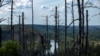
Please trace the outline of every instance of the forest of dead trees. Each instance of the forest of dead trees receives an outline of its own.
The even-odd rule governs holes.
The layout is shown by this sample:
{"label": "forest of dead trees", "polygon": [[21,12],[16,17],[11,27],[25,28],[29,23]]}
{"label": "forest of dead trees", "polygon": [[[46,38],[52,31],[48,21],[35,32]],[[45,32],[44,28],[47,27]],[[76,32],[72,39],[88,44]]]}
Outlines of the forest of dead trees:
{"label": "forest of dead trees", "polygon": [[[54,30],[54,34],[50,35],[49,32],[48,28],[49,24],[48,21],[49,23],[49,15],[47,15],[45,16],[46,26],[46,33],[44,34],[40,34],[39,32],[38,36],[40,39],[38,40],[40,40],[37,46],[36,45],[35,43],[34,45],[35,41],[34,39],[37,38],[36,35],[34,27],[34,18],[35,20],[34,16],[35,12],[34,14],[33,2],[34,0],[31,1],[31,3],[32,9],[31,7],[32,13],[31,12],[32,16],[31,18],[32,23],[31,25],[32,27],[30,29],[29,33],[31,33],[27,36],[30,36],[30,40],[28,40],[28,39],[25,34],[26,33],[25,30],[26,30],[25,28],[25,24],[24,19],[25,21],[25,15],[24,10],[18,17],[19,21],[18,26],[18,40],[15,40],[15,27],[13,23],[14,23],[13,21],[14,17],[13,19],[14,13],[13,9],[14,11],[13,5],[14,7],[14,0],[10,0],[10,2],[6,4],[3,5],[2,2],[3,4],[2,0],[0,0],[0,7],[4,6],[10,3],[11,3],[11,15],[10,24],[9,28],[10,26],[9,32],[11,33],[7,33],[10,35],[9,40],[13,41],[11,42],[15,42],[17,41],[21,47],[20,46],[20,50],[17,56],[97,56],[96,51],[90,51],[93,49],[90,45],[89,40],[89,15],[88,10],[89,12],[88,8],[86,11],[85,9],[85,5],[84,0],[77,0],[78,15],[78,19],[75,19],[74,10],[75,12],[74,5],[74,0],[72,0],[71,7],[72,21],[69,25],[68,22],[68,13],[67,0],[65,0],[65,6],[64,4],[65,8],[64,16],[65,20],[64,29],[59,29],[60,27],[59,21],[60,19],[60,14],[58,10],[58,6],[55,6],[55,15],[53,15],[55,20]],[[68,28],[72,25],[73,28],[72,33],[72,40],[71,42],[72,44],[69,43],[68,34]],[[53,39],[54,39],[54,54],[50,53],[48,49],[50,48],[50,40]],[[3,32],[2,27],[0,27],[0,47],[2,47],[2,36]],[[60,32],[61,31],[65,32],[64,33],[64,37],[63,42],[64,45],[61,45]],[[78,32],[76,35],[75,28],[75,21],[78,21],[79,22],[78,27]],[[4,18],[0,19],[0,22],[4,21],[7,19],[2,19]],[[16,56],[16,54],[8,54],[11,56]],[[5,53],[3,54],[1,55],[3,56],[7,56]],[[58,43],[58,49],[56,44],[56,43]],[[31,43],[28,44],[27,42],[29,41]],[[54,35],[53,36],[53,37],[50,36]],[[15,50],[13,49],[12,49],[13,51]],[[36,48],[36,47],[37,47],[37,51]],[[13,44],[12,45],[13,47]],[[27,46],[28,45],[30,46]],[[99,54],[99,51],[98,52]]]}

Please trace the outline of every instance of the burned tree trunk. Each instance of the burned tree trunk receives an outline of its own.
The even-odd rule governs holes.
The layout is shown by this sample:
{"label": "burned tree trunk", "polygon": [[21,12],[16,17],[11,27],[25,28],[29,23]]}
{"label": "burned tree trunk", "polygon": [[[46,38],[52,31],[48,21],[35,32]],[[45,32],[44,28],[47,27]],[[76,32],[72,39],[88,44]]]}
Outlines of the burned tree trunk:
{"label": "burned tree trunk", "polygon": [[21,45],[21,22],[20,24],[21,21],[21,17],[20,19],[21,16],[19,14],[19,42]]}
{"label": "burned tree trunk", "polygon": [[[84,0],[80,1],[80,0],[77,0],[78,3],[78,13],[79,13],[79,42],[78,45],[79,45],[79,56],[83,56],[85,51],[84,51]],[[82,2],[82,3],[81,3]],[[82,4],[82,5],[81,5]]]}
{"label": "burned tree trunk", "polygon": [[[34,13],[33,4],[33,0],[32,1],[31,3],[32,7],[32,44],[34,44]],[[34,55],[34,45],[30,48],[32,48],[32,51]]]}
{"label": "burned tree trunk", "polygon": [[88,27],[88,10],[86,10],[86,40],[85,44],[87,44],[85,46],[86,50],[85,48],[86,52],[86,56],[88,56],[88,44],[89,46],[88,41],[88,30],[89,32]]}
{"label": "burned tree trunk", "polygon": [[44,51],[45,51],[44,48],[44,38],[41,34],[40,36],[41,40],[41,56],[45,56]]}
{"label": "burned tree trunk", "polygon": [[81,9],[81,5],[80,0],[77,0],[78,4],[78,8],[79,18],[79,44],[78,42],[79,48],[79,55],[77,56],[82,56],[82,44],[81,46],[82,42],[82,18]]}
{"label": "burned tree trunk", "polygon": [[2,29],[0,25],[0,48],[2,45]]}
{"label": "burned tree trunk", "polygon": [[58,43],[58,56],[60,56],[60,26],[59,21],[60,23],[60,17],[59,19],[60,16],[58,11],[58,18],[57,23],[58,27],[57,25],[58,31],[57,29],[58,33],[57,32],[58,36],[57,40],[59,41],[57,41]]}
{"label": "burned tree trunk", "polygon": [[[46,16],[46,29],[47,33],[46,36],[47,40],[47,44],[49,44],[50,43],[49,38],[48,26],[48,16]],[[49,50],[47,50],[47,55],[49,56]]]}
{"label": "burned tree trunk", "polygon": [[26,48],[24,47],[26,47],[25,42],[24,30],[24,12],[22,12],[22,56],[26,56],[25,55]]}
{"label": "burned tree trunk", "polygon": [[57,5],[55,8],[55,56],[57,56],[57,44],[56,46],[57,40]]}
{"label": "burned tree trunk", "polygon": [[12,27],[12,32],[13,42],[14,40],[14,24]]}
{"label": "burned tree trunk", "polygon": [[13,0],[11,2],[11,40],[14,40],[13,33]]}
{"label": "burned tree trunk", "polygon": [[82,56],[83,56],[85,52],[84,49],[84,40],[85,36],[84,31],[84,0],[82,0],[81,12],[82,18],[81,17],[82,21],[81,23],[82,25],[82,29],[81,27],[82,33],[82,41],[81,46],[82,50],[81,48],[82,52]]}
{"label": "burned tree trunk", "polygon": [[65,0],[65,56],[68,54],[67,51],[67,44],[66,46],[67,40],[67,0]]}
{"label": "burned tree trunk", "polygon": [[72,16],[73,20],[72,18],[73,22],[73,47],[72,45],[73,53],[72,51],[73,55],[74,56],[75,56],[75,27],[74,16],[74,1],[72,0]]}

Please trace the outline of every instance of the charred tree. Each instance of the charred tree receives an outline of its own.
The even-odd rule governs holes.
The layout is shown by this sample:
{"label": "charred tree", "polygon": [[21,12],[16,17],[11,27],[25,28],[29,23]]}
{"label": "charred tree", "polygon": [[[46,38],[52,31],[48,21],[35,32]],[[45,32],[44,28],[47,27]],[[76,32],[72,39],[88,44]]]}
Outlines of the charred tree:
{"label": "charred tree", "polygon": [[[0,48],[2,45],[2,29],[0,25]],[[1,8],[2,4],[1,0],[0,1],[0,6]]]}
{"label": "charred tree", "polygon": [[0,48],[2,45],[2,29],[0,25]]}
{"label": "charred tree", "polygon": [[81,17],[82,21],[81,23],[82,25],[82,29],[81,27],[82,33],[82,41],[81,46],[82,50],[81,48],[82,52],[82,56],[83,56],[85,52],[84,49],[84,40],[85,36],[84,31],[84,0],[82,0],[81,12],[82,18]]}
{"label": "charred tree", "polygon": [[57,21],[58,17],[57,19],[58,14],[57,11],[58,13],[57,9],[57,5],[55,8],[55,56],[57,56],[57,44],[56,46],[57,40],[57,35],[58,37],[57,32]]}
{"label": "charred tree", "polygon": [[[33,33],[34,27],[34,15],[33,4],[33,0],[32,1],[32,33],[35,34]],[[34,38],[34,35],[33,36]]]}
{"label": "charred tree", "polygon": [[82,21],[82,17],[81,10],[81,5],[80,0],[77,0],[78,5],[78,9],[79,19],[79,43],[78,41],[79,49],[79,55],[77,56],[81,56],[82,52],[81,53],[82,49],[81,51],[82,47],[81,49],[82,45],[81,47],[82,39],[82,23],[81,25]]}
{"label": "charred tree", "polygon": [[45,56],[44,51],[45,51],[44,48],[44,37],[41,35],[40,34],[41,40],[41,56]]}
{"label": "charred tree", "polygon": [[88,44],[89,46],[88,41],[88,33],[89,35],[88,30],[89,32],[88,28],[88,24],[89,26],[88,21],[88,10],[86,10],[86,39],[85,37],[86,41],[85,43],[86,45],[85,46],[86,50],[85,48],[86,52],[86,56],[88,56]]}
{"label": "charred tree", "polygon": [[[84,33],[84,0],[80,1],[81,0],[77,0],[78,4],[78,8],[79,18],[79,44],[78,42],[79,48],[79,56],[83,56],[85,52],[84,49],[84,36],[85,38]],[[81,2],[82,2],[82,3],[81,4]]]}
{"label": "charred tree", "polygon": [[67,44],[66,46],[67,40],[67,0],[65,0],[65,56],[68,54],[67,51]]}
{"label": "charred tree", "polygon": [[13,0],[11,2],[11,40],[14,40],[13,33]]}
{"label": "charred tree", "polygon": [[24,12],[22,12],[22,56],[25,56],[25,52],[26,50],[25,45],[25,41],[24,30]]}
{"label": "charred tree", "polygon": [[21,16],[19,14],[19,42],[21,45],[21,22],[20,24],[21,20]]}
{"label": "charred tree", "polygon": [[75,27],[74,16],[74,0],[72,0],[72,16],[73,20],[72,18],[73,22],[73,48],[72,46],[73,52],[73,56],[75,56]]}
{"label": "charred tree", "polygon": [[47,41],[49,39],[48,36],[48,16],[46,16],[46,31],[47,35],[46,33]]}
{"label": "charred tree", "polygon": [[[47,44],[49,44],[50,40],[49,42],[49,37],[48,26],[48,16],[46,16],[46,29],[47,33],[46,36],[47,40]],[[49,50],[47,50],[47,55],[49,56]]]}
{"label": "charred tree", "polygon": [[12,31],[13,41],[14,39],[14,24],[12,27]]}
{"label": "charred tree", "polygon": [[32,10],[32,44],[29,46],[31,46],[32,50],[31,54],[32,52],[34,55],[34,45],[31,45],[34,44],[34,13],[33,4],[33,0],[31,2]]}
{"label": "charred tree", "polygon": [[58,15],[57,26],[58,24],[57,29],[58,27],[57,33],[58,31],[57,35],[59,36],[57,38],[58,42],[57,40],[58,44],[58,56],[60,56],[60,26],[59,21],[60,23],[60,16],[58,11]]}

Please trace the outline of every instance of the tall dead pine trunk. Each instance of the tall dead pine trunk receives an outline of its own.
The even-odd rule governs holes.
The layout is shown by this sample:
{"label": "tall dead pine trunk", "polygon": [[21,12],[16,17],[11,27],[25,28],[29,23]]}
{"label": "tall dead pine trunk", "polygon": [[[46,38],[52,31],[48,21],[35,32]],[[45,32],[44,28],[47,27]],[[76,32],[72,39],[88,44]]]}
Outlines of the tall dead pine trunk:
{"label": "tall dead pine trunk", "polygon": [[22,12],[22,56],[25,56],[25,50],[26,52],[25,47],[25,41],[24,30],[24,12]]}
{"label": "tall dead pine trunk", "polygon": [[89,46],[88,41],[88,30],[89,32],[88,27],[88,10],[86,10],[86,40],[85,45],[86,43],[85,47],[86,45],[85,49],[86,47],[86,56],[88,56],[88,44]]}
{"label": "tall dead pine trunk", "polygon": [[45,51],[44,48],[44,37],[42,35],[38,35],[41,37],[41,56],[45,56],[44,51]]}
{"label": "tall dead pine trunk", "polygon": [[[2,29],[0,25],[0,48],[2,45]],[[0,1],[0,8],[1,6],[1,0]]]}
{"label": "tall dead pine trunk", "polygon": [[14,40],[13,33],[13,0],[11,2],[11,40]]}
{"label": "tall dead pine trunk", "polygon": [[57,40],[57,5],[55,8],[55,56],[57,56],[57,44],[56,46]]}
{"label": "tall dead pine trunk", "polygon": [[14,24],[12,27],[12,32],[13,42],[14,40]]}
{"label": "tall dead pine trunk", "polygon": [[21,20],[21,16],[19,14],[19,42],[21,45],[21,22],[20,24]]}
{"label": "tall dead pine trunk", "polygon": [[64,45],[65,49],[65,56],[68,55],[67,48],[68,50],[67,45],[67,0],[65,0],[65,47]]}
{"label": "tall dead pine trunk", "polygon": [[78,5],[78,9],[79,19],[79,44],[78,42],[79,48],[79,55],[77,56],[81,56],[82,52],[81,53],[82,49],[81,47],[83,46],[81,46],[82,40],[82,18],[81,9],[81,5],[80,0],[77,0]]}
{"label": "tall dead pine trunk", "polygon": [[58,56],[60,56],[60,25],[59,24],[60,20],[60,16],[58,11],[58,18],[57,23],[58,27],[57,25],[58,31],[57,29],[58,33],[57,32],[58,37],[57,39],[58,41],[57,40],[58,44]]}
{"label": "tall dead pine trunk", "polygon": [[0,25],[0,48],[2,45],[2,29]]}
{"label": "tall dead pine trunk", "polygon": [[81,17],[82,21],[81,23],[82,25],[82,29],[81,27],[82,33],[82,41],[81,46],[82,50],[81,48],[82,52],[82,56],[83,56],[85,52],[84,49],[84,43],[85,39],[84,41],[85,36],[84,31],[84,0],[82,0],[82,7],[81,11],[82,19]]}
{"label": "tall dead pine trunk", "polygon": [[46,16],[46,35],[47,41],[49,39],[48,36],[48,16]]}
{"label": "tall dead pine trunk", "polygon": [[32,44],[34,44],[34,34],[35,34],[34,31],[34,13],[33,4],[33,0],[31,1],[32,11],[32,34],[31,38],[32,36],[32,40],[31,46],[32,50],[31,55],[33,53],[34,55],[34,45],[33,46]]}
{"label": "tall dead pine trunk", "polygon": [[72,0],[72,16],[73,20],[72,18],[73,22],[73,48],[72,46],[73,52],[72,50],[73,56],[75,56],[75,27],[74,16],[74,0]]}

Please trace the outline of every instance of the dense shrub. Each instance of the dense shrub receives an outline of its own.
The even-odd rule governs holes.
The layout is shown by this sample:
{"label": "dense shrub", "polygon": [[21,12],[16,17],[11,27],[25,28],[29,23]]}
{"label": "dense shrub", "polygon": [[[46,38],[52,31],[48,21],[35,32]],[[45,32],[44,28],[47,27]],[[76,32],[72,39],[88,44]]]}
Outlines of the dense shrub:
{"label": "dense shrub", "polygon": [[19,56],[20,54],[20,47],[21,47],[18,42],[13,41],[9,40],[9,41],[4,42],[1,48],[0,49],[0,56]]}

